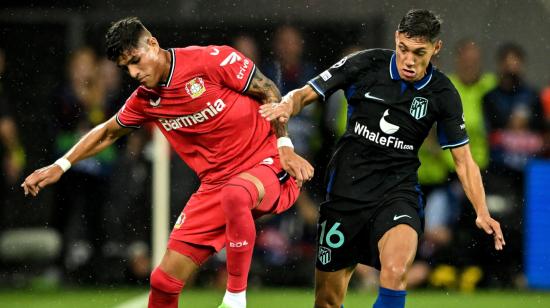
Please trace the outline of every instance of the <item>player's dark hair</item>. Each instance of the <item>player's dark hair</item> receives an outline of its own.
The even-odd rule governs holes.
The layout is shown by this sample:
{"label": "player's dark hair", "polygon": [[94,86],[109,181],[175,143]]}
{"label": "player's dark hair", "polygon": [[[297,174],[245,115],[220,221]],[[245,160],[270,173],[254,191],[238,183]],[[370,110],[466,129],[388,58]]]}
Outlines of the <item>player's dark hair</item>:
{"label": "player's dark hair", "polygon": [[514,55],[520,59],[521,61],[525,61],[526,56],[525,53],[524,49],[519,45],[515,43],[509,42],[500,46],[497,51],[497,58],[498,62],[500,62],[504,61],[506,57],[510,54]]}
{"label": "player's dark hair", "polygon": [[431,11],[423,9],[412,9],[403,17],[398,26],[397,31],[404,34],[409,38],[416,37],[420,37],[428,39],[430,42],[434,42],[439,35],[442,22],[441,18]]}
{"label": "player's dark hair", "polygon": [[128,17],[113,23],[105,35],[106,41],[106,54],[109,60],[116,61],[124,52],[138,47],[139,40],[144,32],[148,31],[137,17]]}

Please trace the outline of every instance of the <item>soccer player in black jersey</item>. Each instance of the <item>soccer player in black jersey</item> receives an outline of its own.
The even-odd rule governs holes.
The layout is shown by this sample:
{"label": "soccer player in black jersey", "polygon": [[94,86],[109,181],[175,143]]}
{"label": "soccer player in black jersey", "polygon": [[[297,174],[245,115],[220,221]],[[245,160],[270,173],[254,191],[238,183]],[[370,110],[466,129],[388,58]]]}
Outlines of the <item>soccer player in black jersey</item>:
{"label": "soccer player in black jersey", "polygon": [[316,269],[315,307],[341,307],[355,265],[361,263],[380,269],[380,289],[374,308],[404,307],[407,272],[413,261],[421,232],[424,203],[417,178],[417,170],[419,166],[418,149],[436,122],[440,144],[451,151],[461,183],[477,214],[476,225],[493,236],[495,249],[500,251],[505,244],[499,223],[491,217],[487,208],[480,172],[470,153],[460,97],[448,78],[430,63],[431,58],[441,50],[442,43],[439,37],[441,21],[433,12],[426,10],[411,10],[402,19],[395,34],[396,50],[373,49],[361,51],[345,57],[313,79],[304,87],[293,91],[284,97],[280,104],[270,104],[262,106],[260,113],[268,120],[288,121],[289,117],[298,114],[304,106],[320,99],[324,100],[338,89],[344,89],[348,102],[347,131],[338,143],[328,167],[326,201],[321,204],[318,231],[318,251]]}

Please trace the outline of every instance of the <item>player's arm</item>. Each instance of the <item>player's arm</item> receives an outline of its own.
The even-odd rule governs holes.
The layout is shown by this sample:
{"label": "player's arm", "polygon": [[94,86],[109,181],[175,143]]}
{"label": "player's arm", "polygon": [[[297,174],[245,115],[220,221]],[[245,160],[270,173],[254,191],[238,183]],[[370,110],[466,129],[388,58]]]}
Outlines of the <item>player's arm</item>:
{"label": "player's arm", "polygon": [[[315,170],[309,162],[295,153],[291,142],[288,137],[287,124],[279,121],[271,121],[278,139],[278,149],[281,162],[283,169],[296,179],[298,186],[301,187],[303,182],[311,180]],[[273,106],[279,103],[281,99],[281,95],[276,85],[270,79],[265,76],[257,69],[256,69],[252,78],[249,86],[245,94],[257,98],[265,105]]]}
{"label": "player's arm", "polygon": [[[257,67],[254,72],[249,86],[245,93],[245,94],[253,97],[257,99],[262,102],[262,106],[265,105],[269,105],[278,104],[281,100],[281,95],[279,90],[273,81],[267,78]],[[275,130],[277,137],[287,137],[288,133],[287,128],[285,123],[281,123],[273,122],[273,126]]]}
{"label": "player's arm", "polygon": [[25,153],[18,137],[16,125],[14,120],[8,116],[2,117],[0,114],[0,140],[6,149],[6,159],[5,163],[6,171],[6,175],[9,181],[12,182],[16,181],[19,177],[20,173],[24,167],[25,163]]}
{"label": "player's arm", "polygon": [[65,155],[54,163],[50,165],[37,170],[27,177],[21,185],[23,187],[25,195],[31,194],[32,196],[36,196],[42,188],[59,180],[61,176],[71,165],[98,153],[112,144],[120,137],[132,131],[131,128],[122,127],[117,122],[114,115],[111,119],[95,127],[78,141]]}
{"label": "player's arm", "polygon": [[479,168],[473,159],[471,154],[469,144],[464,145],[451,149],[452,156],[456,167],[456,171],[468,198],[472,204],[477,215],[476,222],[478,228],[482,229],[488,234],[494,235],[495,250],[502,250],[505,243],[499,222],[498,222],[491,217],[486,204],[485,198],[485,194],[480,173]]}
{"label": "player's arm", "polygon": [[314,89],[308,84],[301,88],[291,91],[283,97],[279,104],[263,105],[260,108],[260,114],[269,121],[279,120],[274,122],[287,123],[290,117],[299,114],[304,107],[311,103],[319,100],[319,94],[313,90]]}

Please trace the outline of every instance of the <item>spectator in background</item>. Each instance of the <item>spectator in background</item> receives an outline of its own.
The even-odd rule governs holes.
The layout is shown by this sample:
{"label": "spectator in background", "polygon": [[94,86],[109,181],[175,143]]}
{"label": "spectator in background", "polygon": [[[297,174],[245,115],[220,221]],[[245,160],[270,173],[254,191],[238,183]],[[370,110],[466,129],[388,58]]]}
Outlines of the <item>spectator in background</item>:
{"label": "spectator in background", "polygon": [[232,46],[254,62],[255,63],[261,63],[260,58],[260,52],[257,44],[255,39],[251,36],[247,34],[241,34],[233,39]]}
{"label": "spectator in background", "polygon": [[[56,190],[53,211],[55,212],[53,225],[64,237],[64,247],[61,261],[68,278],[75,278],[76,282],[95,281],[92,268],[93,263],[100,255],[102,229],[101,214],[107,194],[108,181],[111,165],[115,156],[115,148],[109,148],[96,156],[78,163],[71,169],[55,188]],[[60,88],[55,90],[52,98],[55,131],[54,158],[62,155],[87,132],[96,125],[106,120],[112,107],[108,105],[106,97],[106,84],[100,74],[99,67],[99,62],[95,53],[92,49],[85,47],[74,51],[70,56],[67,65],[67,80]]]}
{"label": "spectator in background", "polygon": [[512,43],[501,45],[497,52],[498,70],[498,85],[484,97],[484,112],[489,138],[490,154],[489,171],[487,183],[488,195],[494,195],[493,202],[488,202],[490,208],[493,207],[496,217],[500,218],[512,246],[501,255],[499,263],[485,257],[481,259],[487,274],[487,283],[498,286],[502,285],[519,284],[523,270],[522,265],[522,247],[524,191],[524,170],[529,160],[537,156],[542,151],[543,141],[540,132],[542,125],[542,114],[541,105],[536,91],[523,80],[526,56],[524,51],[519,45]]}
{"label": "spectator in background", "polygon": [[121,282],[128,279],[132,281],[145,282],[149,275],[151,262],[150,238],[151,232],[151,163],[145,152],[145,148],[150,139],[149,130],[137,130],[128,136],[125,149],[113,164],[113,170],[110,179],[109,201],[106,205],[103,217],[105,223],[106,239],[102,249],[105,259],[104,264],[108,267],[102,272],[107,276],[102,280],[110,282]]}
{"label": "spectator in background", "polygon": [[540,96],[543,111],[544,125],[543,137],[544,141],[544,145],[543,149],[542,156],[546,158],[550,158],[550,84],[541,91]]}
{"label": "spectator in background", "polygon": [[18,181],[25,166],[25,151],[19,139],[16,122],[10,110],[10,102],[4,85],[6,60],[4,51],[0,48],[0,197],[0,211],[2,218],[0,221],[0,231],[3,227],[11,224],[7,219],[10,213],[4,212],[9,201],[11,193],[14,189],[14,184]]}
{"label": "spectator in background", "polygon": [[484,112],[487,129],[489,133],[490,151],[490,170],[493,174],[510,178],[515,184],[505,189],[520,187],[523,183],[523,171],[527,162],[540,151],[542,144],[539,132],[542,127],[542,114],[541,105],[536,91],[523,80],[525,53],[521,47],[510,42],[500,47],[497,54],[499,77],[498,85],[484,97]]}
{"label": "spectator in background", "polygon": [[103,104],[107,114],[113,114],[123,105],[129,93],[131,93],[131,89],[123,90],[126,88],[122,83],[122,75],[120,69],[111,61],[104,57],[99,60],[99,68],[98,68],[100,88],[103,93]]}
{"label": "spectator in background", "polygon": [[[258,254],[263,255],[263,261],[270,265],[276,265],[277,270],[287,270],[287,272],[267,273],[261,268],[262,279],[272,284],[301,285],[311,283],[311,275],[309,266],[313,261],[315,253],[315,238],[317,218],[317,206],[313,199],[316,194],[314,182],[303,187],[294,207],[284,213],[264,222],[266,226],[259,235],[257,241]],[[280,90],[282,95],[304,83],[314,76],[315,72],[312,64],[303,59],[304,49],[304,39],[300,30],[291,25],[283,25],[275,30],[273,41],[273,58],[268,60],[262,67],[267,77],[274,81]],[[296,152],[310,161],[314,160],[320,145],[319,126],[319,113],[316,106],[312,105],[304,109],[303,113],[296,117],[288,125],[288,132],[293,141]],[[317,168],[316,172],[317,178],[323,174]]]}

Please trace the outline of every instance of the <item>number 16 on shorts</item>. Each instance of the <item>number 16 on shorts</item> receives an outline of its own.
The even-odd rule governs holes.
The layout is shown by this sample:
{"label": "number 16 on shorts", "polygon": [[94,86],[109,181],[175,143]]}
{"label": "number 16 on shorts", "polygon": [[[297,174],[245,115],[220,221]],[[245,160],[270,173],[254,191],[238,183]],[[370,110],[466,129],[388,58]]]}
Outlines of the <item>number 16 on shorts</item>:
{"label": "number 16 on shorts", "polygon": [[[345,239],[344,234],[337,229],[341,224],[338,222],[334,223],[326,233],[326,225],[327,221],[325,220],[320,224],[321,230],[319,236],[319,246],[318,257],[320,262],[324,265],[331,261],[331,248],[335,249],[341,247],[344,243]],[[324,247],[325,243],[330,248]]]}

